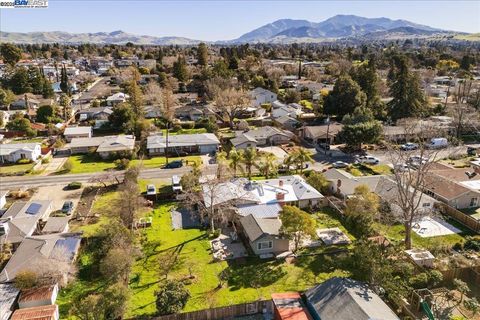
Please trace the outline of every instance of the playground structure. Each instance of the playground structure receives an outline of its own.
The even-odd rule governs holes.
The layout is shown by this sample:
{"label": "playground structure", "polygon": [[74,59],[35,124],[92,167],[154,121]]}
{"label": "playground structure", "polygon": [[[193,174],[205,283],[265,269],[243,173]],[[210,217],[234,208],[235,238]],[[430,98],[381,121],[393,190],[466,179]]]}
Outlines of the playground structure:
{"label": "playground structure", "polygon": [[138,221],[133,222],[133,228],[135,229],[146,228],[151,226],[152,224],[153,218],[151,217],[143,218],[143,217],[137,220]]}
{"label": "playground structure", "polygon": [[425,288],[426,289],[413,290],[411,299],[413,310],[417,312],[422,311],[426,316],[428,320],[435,320],[432,310],[432,306],[434,305],[434,295],[430,290]]}

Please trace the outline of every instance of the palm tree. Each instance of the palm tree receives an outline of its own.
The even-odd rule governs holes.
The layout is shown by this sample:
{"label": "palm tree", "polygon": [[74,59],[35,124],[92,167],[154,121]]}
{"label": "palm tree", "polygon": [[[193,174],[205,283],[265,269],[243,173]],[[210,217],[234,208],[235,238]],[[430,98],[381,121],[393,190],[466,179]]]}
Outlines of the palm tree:
{"label": "palm tree", "polygon": [[230,167],[233,171],[234,177],[236,177],[237,170],[239,167],[239,166],[243,160],[243,153],[242,151],[238,151],[234,148],[230,151],[229,156],[230,163],[229,165]]}
{"label": "palm tree", "polygon": [[261,163],[257,165],[257,168],[264,174],[267,179],[271,176],[269,175],[273,175],[276,173],[278,165],[277,164],[277,159],[275,155],[271,153],[268,153],[263,159]]}
{"label": "palm tree", "polygon": [[217,174],[217,179],[218,177],[219,179],[226,176],[222,175],[226,171],[224,170],[227,159],[227,155],[225,151],[219,151],[218,153],[217,151],[216,158],[218,167]]}
{"label": "palm tree", "polygon": [[258,159],[258,155],[255,148],[246,148],[243,154],[243,162],[247,171],[247,175],[249,180],[251,179],[252,167],[254,167],[255,166]]}
{"label": "palm tree", "polygon": [[294,152],[292,156],[293,156],[294,160],[300,167],[300,172],[303,173],[304,165],[307,162],[312,162],[313,160],[312,156],[310,152],[304,148],[300,147]]}
{"label": "palm tree", "polygon": [[291,154],[287,156],[286,156],[283,161],[283,165],[286,169],[286,171],[289,175],[291,171],[290,169],[293,163],[294,165],[295,161],[294,156],[295,155]]}

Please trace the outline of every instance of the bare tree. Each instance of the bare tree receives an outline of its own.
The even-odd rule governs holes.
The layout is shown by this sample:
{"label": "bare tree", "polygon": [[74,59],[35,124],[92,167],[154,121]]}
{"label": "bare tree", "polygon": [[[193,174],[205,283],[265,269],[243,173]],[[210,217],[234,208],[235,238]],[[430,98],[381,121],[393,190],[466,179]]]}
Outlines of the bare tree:
{"label": "bare tree", "polygon": [[432,211],[426,210],[422,206],[425,195],[423,191],[427,189],[428,185],[427,177],[430,173],[432,167],[437,160],[438,149],[430,149],[426,148],[424,142],[433,137],[435,131],[430,128],[424,127],[418,130],[418,123],[414,123],[410,126],[405,126],[405,136],[410,138],[418,142],[418,149],[414,151],[402,151],[394,142],[390,141],[386,143],[388,160],[392,163],[394,168],[392,178],[396,182],[394,186],[387,184],[383,184],[381,192],[388,195],[388,199],[383,198],[389,203],[396,218],[400,219],[405,229],[405,236],[404,241],[406,249],[411,249],[412,243],[411,232],[415,222]]}
{"label": "bare tree", "polygon": [[471,96],[473,82],[469,80],[464,80],[459,83],[455,89],[454,95],[455,103],[451,106],[450,110],[450,114],[452,115],[456,138],[459,139],[462,133],[468,130],[476,132],[476,124],[478,124],[479,118],[478,111],[468,102]]}
{"label": "bare tree", "polygon": [[161,97],[160,112],[165,123],[166,131],[166,139],[165,152],[166,162],[168,165],[168,157],[169,129],[173,122],[174,118],[174,109],[176,102],[172,89],[166,86],[161,92]]}

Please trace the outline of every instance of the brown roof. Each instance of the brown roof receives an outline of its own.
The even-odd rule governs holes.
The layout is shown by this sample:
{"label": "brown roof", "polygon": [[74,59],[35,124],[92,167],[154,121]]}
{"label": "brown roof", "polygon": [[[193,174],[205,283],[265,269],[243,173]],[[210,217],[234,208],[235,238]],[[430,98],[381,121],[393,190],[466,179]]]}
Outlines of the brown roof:
{"label": "brown roof", "polygon": [[52,296],[56,286],[52,285],[53,286],[45,286],[22,291],[20,295],[19,302],[20,303],[30,301],[49,300]]}
{"label": "brown roof", "polygon": [[58,311],[58,305],[50,305],[48,306],[33,307],[29,308],[19,309],[15,311],[10,320],[55,320],[57,319],[56,315]]}
{"label": "brown roof", "polygon": [[283,320],[311,320],[312,318],[304,305],[298,292],[287,292],[285,293],[274,293],[271,295],[274,303],[278,318],[278,319]]}
{"label": "brown roof", "polygon": [[450,168],[446,167],[448,168],[436,170],[436,169],[431,170],[431,172],[443,177],[452,181],[461,182],[465,181],[480,180],[480,175],[477,175],[471,178],[468,177],[465,172],[473,172],[473,168]]}
{"label": "brown roof", "polygon": [[442,197],[448,200],[452,200],[470,191],[471,190],[467,188],[454,181],[432,172],[431,174],[425,176],[425,188]]}

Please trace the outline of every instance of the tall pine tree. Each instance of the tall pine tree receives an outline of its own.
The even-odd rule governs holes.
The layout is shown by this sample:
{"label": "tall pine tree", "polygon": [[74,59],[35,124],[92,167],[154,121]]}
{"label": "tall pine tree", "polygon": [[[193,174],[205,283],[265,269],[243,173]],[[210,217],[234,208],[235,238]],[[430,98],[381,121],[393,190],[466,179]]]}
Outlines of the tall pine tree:
{"label": "tall pine tree", "polygon": [[63,93],[70,94],[69,90],[68,79],[67,71],[65,65],[64,65],[61,70],[60,89],[61,89]]}
{"label": "tall pine tree", "polygon": [[388,103],[388,114],[391,119],[395,121],[402,118],[417,117],[421,117],[426,115],[427,107],[427,101],[421,89],[418,75],[410,71],[407,58],[401,54],[393,57],[388,77],[390,90],[390,95],[392,96],[392,100]]}

